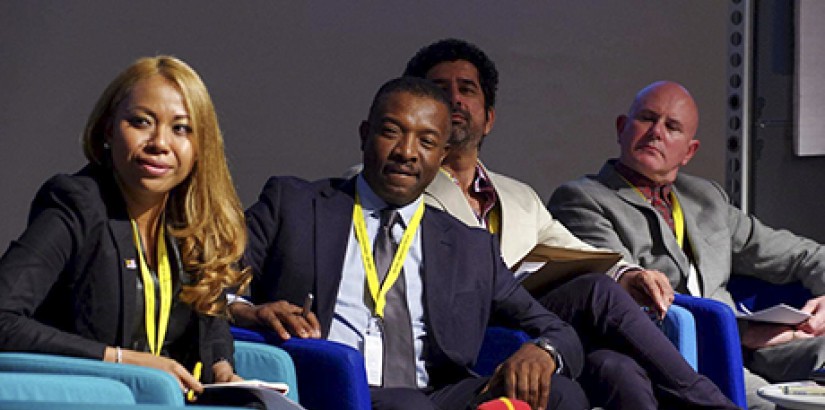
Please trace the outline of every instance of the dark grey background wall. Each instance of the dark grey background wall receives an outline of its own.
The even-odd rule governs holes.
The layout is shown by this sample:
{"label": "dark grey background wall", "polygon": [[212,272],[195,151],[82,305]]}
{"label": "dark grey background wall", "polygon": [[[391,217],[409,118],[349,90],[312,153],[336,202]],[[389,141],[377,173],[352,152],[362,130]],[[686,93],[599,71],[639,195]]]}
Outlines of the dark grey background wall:
{"label": "dark grey background wall", "polygon": [[605,158],[615,153],[614,117],[625,110],[636,90],[654,80],[671,79],[684,83],[693,93],[701,109],[699,136],[703,146],[688,171],[722,182],[724,178],[725,82],[727,2],[718,0],[625,0],[618,2],[579,0],[544,2],[458,1],[391,1],[291,2],[254,0],[241,2],[163,1],[34,1],[0,0],[0,249],[23,230],[30,200],[41,183],[53,173],[77,171],[85,162],[78,142],[85,120],[102,89],[121,70],[139,56],[169,53],[184,59],[199,71],[210,89],[218,109],[233,173],[242,201],[249,206],[269,174],[293,174],[308,178],[336,175],[359,159],[356,130],[378,85],[401,72],[407,59],[422,46],[445,37],[461,37],[479,45],[496,61],[501,75],[497,123],[481,154],[490,167],[530,183],[545,199],[559,183],[598,169]]}
{"label": "dark grey background wall", "polygon": [[[800,157],[795,154],[793,146],[795,123],[795,103],[794,86],[797,71],[794,45],[796,41],[795,18],[800,3],[783,0],[761,0],[756,2],[754,23],[757,29],[753,38],[753,62],[751,134],[751,146],[752,173],[750,188],[752,207],[751,211],[769,226],[785,228],[825,244],[825,219],[820,211],[821,205],[825,200],[825,181],[822,177],[825,166],[825,156]],[[825,38],[815,33],[809,33],[805,41],[824,42]]]}

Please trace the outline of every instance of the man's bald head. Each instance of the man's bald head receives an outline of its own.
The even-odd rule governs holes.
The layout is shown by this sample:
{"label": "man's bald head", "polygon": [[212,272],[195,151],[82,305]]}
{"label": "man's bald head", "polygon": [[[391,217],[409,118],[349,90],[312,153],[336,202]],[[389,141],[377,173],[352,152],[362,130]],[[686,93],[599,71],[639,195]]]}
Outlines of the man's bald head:
{"label": "man's bald head", "polygon": [[647,86],[637,93],[626,115],[619,116],[616,122],[618,141],[621,148],[620,162],[653,180],[660,183],[667,183],[675,180],[679,168],[687,164],[695,153],[699,146],[699,141],[694,139],[698,126],[698,109],[693,98],[685,87],[673,81],[658,81]]}

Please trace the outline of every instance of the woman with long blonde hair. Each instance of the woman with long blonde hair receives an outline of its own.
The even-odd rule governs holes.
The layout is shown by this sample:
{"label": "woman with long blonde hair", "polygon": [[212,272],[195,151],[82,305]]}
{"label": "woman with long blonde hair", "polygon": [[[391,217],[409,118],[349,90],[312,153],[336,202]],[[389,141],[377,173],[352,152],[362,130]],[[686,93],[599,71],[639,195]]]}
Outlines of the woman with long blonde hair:
{"label": "woman with long blonde hair", "polygon": [[203,82],[193,69],[174,57],[141,58],[121,73],[103,92],[90,116],[83,137],[83,148],[89,164],[73,175],[60,174],[45,182],[34,199],[27,228],[0,260],[0,350],[52,353],[153,367],[168,371],[180,381],[182,389],[201,391],[202,385],[190,372],[199,361],[203,365],[203,382],[226,382],[237,378],[232,367],[233,341],[226,320],[226,293],[245,287],[249,275],[237,266],[247,241],[242,209],[228,171],[214,106]]}

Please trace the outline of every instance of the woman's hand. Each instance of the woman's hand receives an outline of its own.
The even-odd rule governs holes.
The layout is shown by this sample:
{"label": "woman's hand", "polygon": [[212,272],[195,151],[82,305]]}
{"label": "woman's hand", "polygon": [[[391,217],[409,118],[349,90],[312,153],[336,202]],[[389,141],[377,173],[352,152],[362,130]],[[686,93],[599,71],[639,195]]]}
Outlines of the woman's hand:
{"label": "woman's hand", "polygon": [[[122,356],[122,363],[130,364],[158,369],[167,372],[177,379],[180,385],[181,390],[185,392],[192,390],[199,394],[203,392],[203,386],[186,368],[176,361],[167,357],[157,356],[150,353],[131,350],[121,348]],[[117,355],[117,348],[113,347],[106,347],[104,355],[104,361],[115,362]]]}
{"label": "woman's hand", "polygon": [[221,360],[213,364],[212,368],[214,376],[214,383],[220,383],[241,381],[243,380],[239,375],[235,374],[233,369],[229,362],[225,360]]}

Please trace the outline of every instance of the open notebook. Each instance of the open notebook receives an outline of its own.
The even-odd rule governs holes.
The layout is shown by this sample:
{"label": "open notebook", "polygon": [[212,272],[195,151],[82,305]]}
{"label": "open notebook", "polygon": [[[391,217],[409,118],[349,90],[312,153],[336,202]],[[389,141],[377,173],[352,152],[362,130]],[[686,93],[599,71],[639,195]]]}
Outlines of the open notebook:
{"label": "open notebook", "polygon": [[264,405],[266,410],[291,410],[295,409],[300,410],[305,409],[301,406],[284,395],[288,392],[288,385],[284,383],[279,383],[265,382],[257,380],[244,380],[244,381],[224,383],[210,384],[204,385],[204,394],[214,393],[218,394],[231,395],[233,390],[245,391],[254,395]]}

